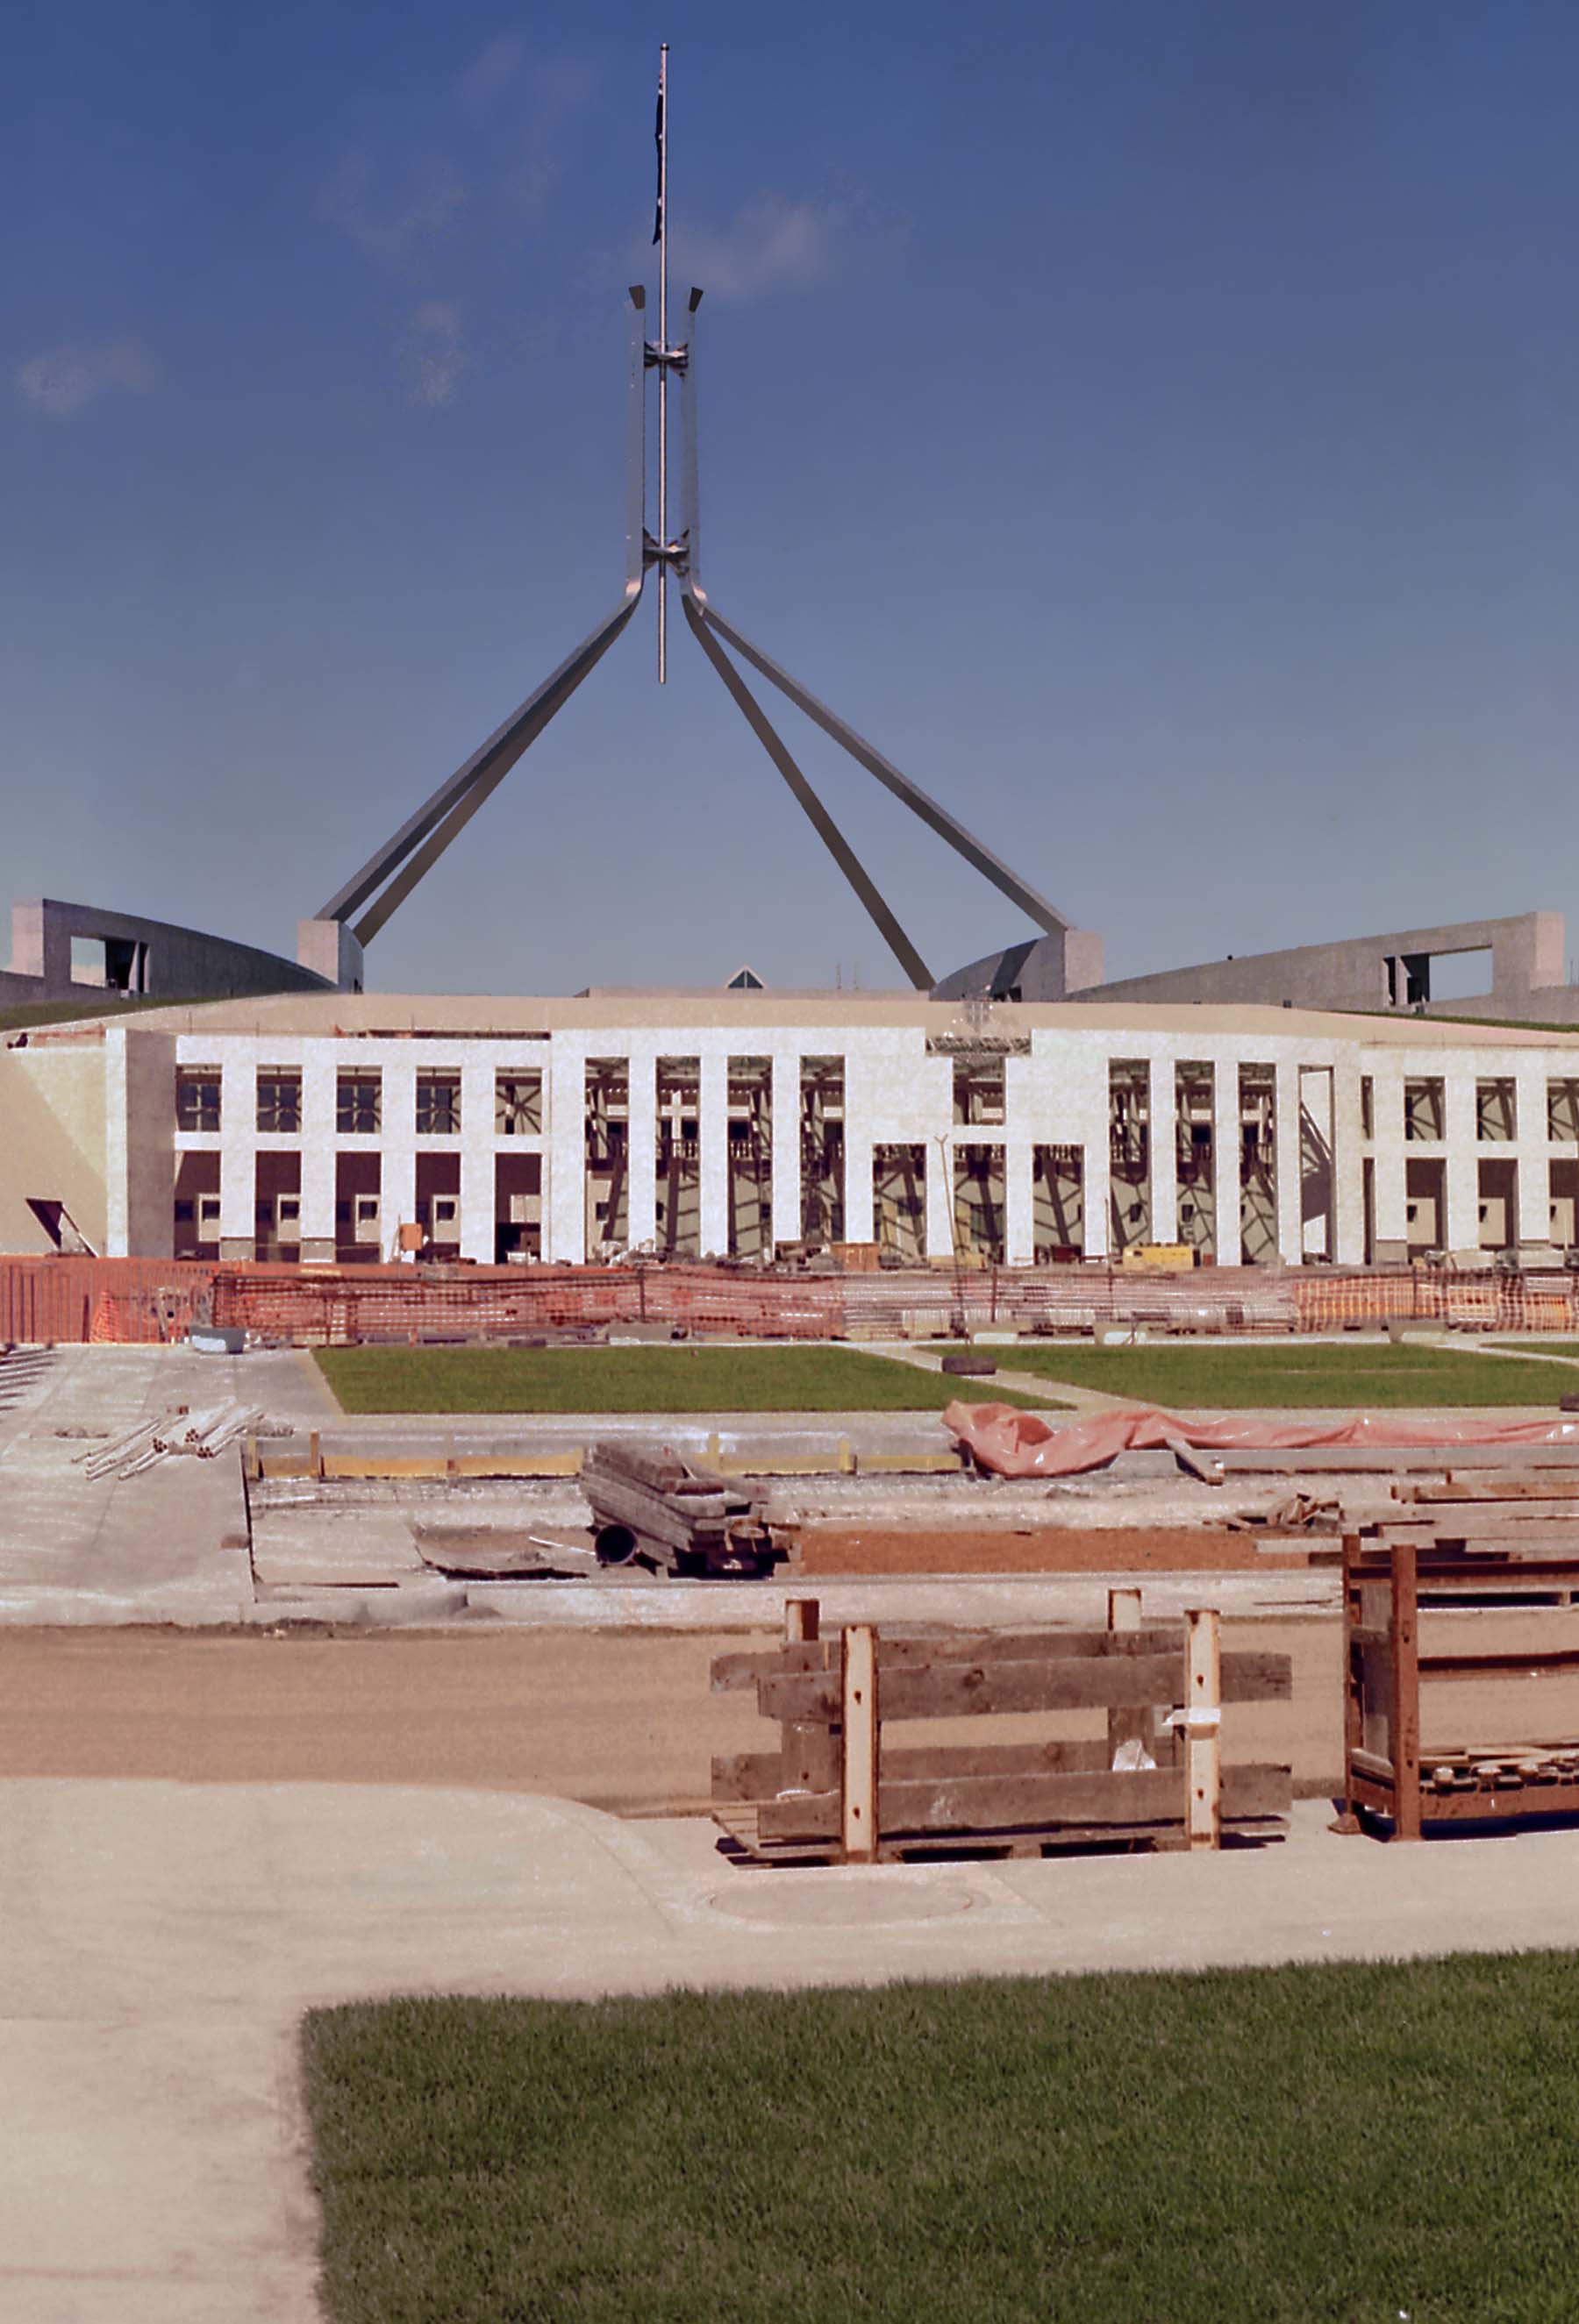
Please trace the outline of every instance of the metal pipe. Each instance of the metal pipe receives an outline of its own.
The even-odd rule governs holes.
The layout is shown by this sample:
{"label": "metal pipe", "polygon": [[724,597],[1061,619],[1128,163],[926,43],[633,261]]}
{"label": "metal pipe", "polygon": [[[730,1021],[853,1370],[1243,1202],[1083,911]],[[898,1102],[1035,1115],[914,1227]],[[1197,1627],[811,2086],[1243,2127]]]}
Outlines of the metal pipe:
{"label": "metal pipe", "polygon": [[[667,168],[668,122],[667,112],[667,72],[669,44],[660,43],[658,111],[659,363],[658,366],[659,426],[658,535],[660,552],[666,550],[669,542],[667,475],[668,290],[667,228],[668,217]],[[660,557],[658,576],[658,678],[660,685],[666,683],[666,569]]]}
{"label": "metal pipe", "polygon": [[914,987],[922,993],[929,990],[934,981],[930,971],[755,698],[713,635],[690,587],[682,584],[681,604],[688,626],[767,753],[807,815]]}

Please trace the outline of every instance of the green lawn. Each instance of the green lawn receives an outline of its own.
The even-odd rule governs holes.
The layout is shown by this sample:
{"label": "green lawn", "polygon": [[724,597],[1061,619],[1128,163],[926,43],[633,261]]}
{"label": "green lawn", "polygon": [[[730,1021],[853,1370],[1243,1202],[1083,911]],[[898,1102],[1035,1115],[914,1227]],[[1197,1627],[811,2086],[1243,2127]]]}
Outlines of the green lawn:
{"label": "green lawn", "polygon": [[1351,1346],[1324,1344],[1265,1347],[1194,1345],[1104,1349],[1026,1344],[996,1351],[1003,1368],[1175,1408],[1455,1407],[1556,1405],[1568,1378],[1558,1367],[1510,1362],[1494,1356],[1370,1342]]}
{"label": "green lawn", "polygon": [[1056,1407],[1057,1397],[1009,1397],[991,1380],[948,1381],[899,1362],[826,1346],[755,1349],[677,1346],[622,1348],[353,1348],[319,1351],[317,1360],[331,1388],[346,1412],[609,1413],[939,1411],[956,1396]]}
{"label": "green lawn", "polygon": [[1579,2064],[1575,1957],[1532,1954],[1422,1963],[893,1987],[880,1991],[671,1997],[595,2004],[415,2000],[315,2012],[303,2034],[332,2324],[847,2324],[854,2317],[910,2324],[1528,2324],[1579,2312],[1574,2255],[1579,2180],[1573,2097]]}

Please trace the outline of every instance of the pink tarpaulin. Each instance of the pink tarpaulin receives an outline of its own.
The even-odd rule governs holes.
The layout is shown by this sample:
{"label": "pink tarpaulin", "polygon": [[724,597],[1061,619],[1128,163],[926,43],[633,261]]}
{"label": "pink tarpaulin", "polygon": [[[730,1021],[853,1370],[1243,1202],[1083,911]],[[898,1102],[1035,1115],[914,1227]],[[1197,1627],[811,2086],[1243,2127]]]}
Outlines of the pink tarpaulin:
{"label": "pink tarpaulin", "polygon": [[1151,1407],[1125,1407],[1060,1426],[1052,1426],[1031,1412],[998,1404],[970,1404],[956,1400],[942,1413],[943,1425],[983,1469],[1011,1478],[1067,1476],[1102,1468],[1127,1450],[1164,1449],[1176,1443],[1198,1451],[1300,1450],[1325,1447],[1462,1449],[1473,1446],[1579,1447],[1579,1416],[1557,1420],[1501,1421],[1488,1418],[1425,1421],[1364,1415],[1329,1423],[1297,1423],[1238,1416],[1206,1420]]}

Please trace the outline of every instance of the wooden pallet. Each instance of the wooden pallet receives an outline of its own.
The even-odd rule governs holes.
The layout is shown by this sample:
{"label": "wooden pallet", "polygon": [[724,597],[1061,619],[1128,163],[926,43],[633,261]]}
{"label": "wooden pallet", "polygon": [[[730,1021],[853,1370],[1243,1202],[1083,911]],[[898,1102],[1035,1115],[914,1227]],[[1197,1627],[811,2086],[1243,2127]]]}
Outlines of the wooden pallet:
{"label": "wooden pallet", "polygon": [[[1131,1826],[1059,1824],[1033,1829],[990,1832],[893,1834],[881,1839],[874,1855],[879,1862],[914,1862],[949,1858],[974,1860],[1041,1859],[1058,1853],[1152,1853],[1187,1850],[1189,1836],[1180,1821]],[[725,1850],[743,1865],[826,1866],[844,1860],[836,1842],[779,1840],[762,1836],[755,1806],[750,1803],[728,1804],[714,1803],[712,1818],[725,1835]],[[1258,1842],[1283,1838],[1287,1828],[1285,1816],[1224,1819],[1222,1838],[1230,1842]]]}
{"label": "wooden pallet", "polygon": [[1579,1741],[1422,1748],[1420,1688],[1440,1681],[1548,1680],[1579,1677],[1579,1480],[1521,1472],[1399,1485],[1398,1516],[1344,1539],[1343,1573],[1345,1794],[1341,1830],[1387,1828],[1396,1840],[1417,1840],[1426,1825],[1579,1813]]}
{"label": "wooden pallet", "polygon": [[[1216,1613],[1204,1609],[1175,1622],[1141,1626],[1139,1591],[1112,1591],[1107,1628],[884,1636],[864,1624],[823,1638],[816,1600],[790,1600],[784,1644],[775,1651],[723,1655],[711,1666],[714,1690],[754,1689],[760,1712],[780,1726],[779,1748],[714,1758],[712,1812],[735,1850],[754,1862],[868,1862],[943,1853],[1036,1855],[1055,1848],[1218,1847],[1224,1830],[1259,1838],[1279,1830],[1291,1801],[1291,1770],[1279,1765],[1221,1765],[1219,1738],[1223,1704],[1287,1698],[1291,1673],[1287,1655],[1221,1652]],[[1076,1710],[1105,1710],[1105,1737],[942,1747],[890,1746],[882,1722]]]}

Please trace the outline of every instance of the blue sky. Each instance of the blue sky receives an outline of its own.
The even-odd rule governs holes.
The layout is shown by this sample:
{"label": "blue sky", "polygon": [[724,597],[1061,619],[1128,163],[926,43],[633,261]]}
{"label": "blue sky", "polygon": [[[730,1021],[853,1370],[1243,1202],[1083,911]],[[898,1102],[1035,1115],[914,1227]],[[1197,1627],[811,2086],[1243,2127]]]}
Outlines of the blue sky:
{"label": "blue sky", "polygon": [[[32,0],[8,15],[1,86],[0,899],[48,892],[214,927],[277,947],[614,602],[621,576],[623,286],[649,268],[656,44],[670,40],[674,275],[707,287],[701,349],[708,586],[715,601],[1107,945],[1111,974],[1397,926],[1550,906],[1574,913],[1579,575],[1579,11],[1564,5],[1214,5],[585,7],[93,5]],[[657,690],[650,608],[371,950],[369,980],[391,990],[570,991],[586,982],[719,982],[748,957],[771,982],[898,982],[882,945],[684,632]],[[785,706],[784,731],[937,973],[1025,931],[1016,914]]]}

